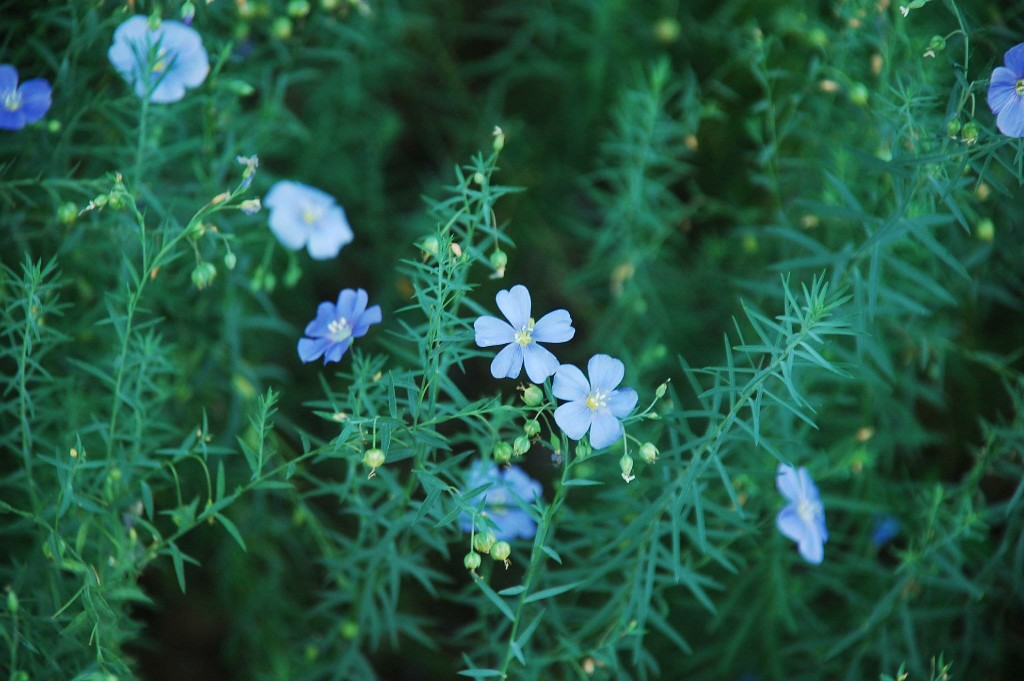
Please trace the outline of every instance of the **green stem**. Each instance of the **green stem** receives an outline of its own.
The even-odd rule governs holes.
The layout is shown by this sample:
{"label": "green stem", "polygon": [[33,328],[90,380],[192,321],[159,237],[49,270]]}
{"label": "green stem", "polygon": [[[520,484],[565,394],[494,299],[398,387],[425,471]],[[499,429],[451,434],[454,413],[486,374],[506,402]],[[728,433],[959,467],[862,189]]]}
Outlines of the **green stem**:
{"label": "green stem", "polygon": [[147,132],[147,126],[149,106],[149,95],[142,98],[140,117],[139,133],[137,143],[133,174],[132,173],[133,191],[137,191],[137,187],[141,185],[143,169],[145,147]]}

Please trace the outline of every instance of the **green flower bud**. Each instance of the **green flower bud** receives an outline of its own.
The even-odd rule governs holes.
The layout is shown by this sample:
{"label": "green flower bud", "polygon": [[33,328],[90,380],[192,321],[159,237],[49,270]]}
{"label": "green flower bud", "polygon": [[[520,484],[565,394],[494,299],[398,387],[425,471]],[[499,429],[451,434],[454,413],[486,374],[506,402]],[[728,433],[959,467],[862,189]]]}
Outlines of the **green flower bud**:
{"label": "green flower bud", "polygon": [[482,172],[476,171],[473,176],[473,181],[477,184],[482,186],[486,182],[486,177]]}
{"label": "green flower bud", "polygon": [[52,119],[48,121],[46,126],[49,133],[54,134],[58,133],[62,128],[62,123],[58,120]]}
{"label": "green flower bud", "polygon": [[675,18],[669,17],[663,17],[656,22],[654,28],[654,34],[657,41],[663,44],[671,44],[677,40],[681,32],[681,27],[679,23]]}
{"label": "green flower bud", "polygon": [[590,445],[586,442],[581,440],[577,445],[575,449],[576,455],[579,458],[584,458],[588,456],[592,453],[592,449]]}
{"label": "green flower bud", "polygon": [[928,49],[933,52],[936,53],[940,52],[944,50],[946,46],[946,41],[944,37],[940,35],[933,35],[929,42]]}
{"label": "green flower bud", "polygon": [[976,235],[978,239],[985,242],[989,242],[993,241],[995,234],[995,227],[993,221],[987,218],[979,222],[976,229]]}
{"label": "green flower bud", "polygon": [[513,455],[513,447],[505,442],[500,442],[495,446],[494,453],[494,458],[496,462],[503,465],[509,463]]}
{"label": "green flower bud", "polygon": [[338,8],[339,0],[320,0],[321,7],[328,11],[332,11]]}
{"label": "green flower bud", "polygon": [[494,560],[503,562],[507,570],[510,562],[509,557],[511,553],[511,547],[509,543],[505,541],[496,542],[491,548],[490,555]]}
{"label": "green flower bud", "polygon": [[526,406],[534,407],[538,406],[543,402],[544,396],[540,388],[534,385],[530,385],[523,391],[522,398]]}
{"label": "green flower bud", "polygon": [[108,205],[115,210],[122,210],[128,207],[130,199],[129,195],[125,192],[116,190],[110,193],[108,199]]}
{"label": "green flower bud", "polygon": [[659,399],[663,398],[666,394],[669,381],[667,381],[658,386],[655,393],[656,398]]}
{"label": "green flower bud", "polygon": [[530,439],[524,435],[523,436],[519,436],[514,440],[513,445],[514,455],[520,456],[526,453],[530,448]]}
{"label": "green flower bud", "polygon": [[240,79],[230,79],[225,82],[225,86],[228,91],[242,97],[246,97],[251,95],[255,92],[255,88],[249,83]]}
{"label": "green flower bud", "polygon": [[496,247],[494,251],[491,254],[489,259],[492,266],[496,271],[500,277],[504,276],[504,272],[508,262],[508,257],[506,253],[499,248]]}
{"label": "green flower bud", "polygon": [[261,285],[262,289],[270,293],[274,291],[277,282],[276,277],[272,272],[265,272],[262,277]]}
{"label": "green flower bud", "polygon": [[953,119],[948,122],[947,127],[947,133],[950,138],[955,138],[960,131],[962,126],[959,119]]}
{"label": "green flower bud", "polygon": [[869,98],[869,92],[867,87],[861,83],[854,83],[849,89],[848,94],[850,101],[859,106],[866,106]]}
{"label": "green flower bud", "polygon": [[197,265],[191,274],[191,279],[194,284],[200,291],[211,285],[215,278],[217,273],[216,267],[212,263],[206,262],[202,262]]}
{"label": "green flower bud", "polygon": [[19,602],[17,596],[13,590],[8,591],[7,598],[7,608],[9,612],[13,613],[17,613],[19,608]]}
{"label": "green flower bud", "polygon": [[464,565],[468,571],[475,571],[480,565],[482,561],[481,560],[480,555],[474,552],[468,552],[464,558]]}
{"label": "green flower bud", "polygon": [[632,458],[627,453],[622,456],[619,461],[620,469],[622,473],[622,477],[627,484],[636,478],[632,474],[634,462]]}
{"label": "green flower bud", "polygon": [[156,30],[160,27],[161,23],[161,18],[159,13],[155,12],[148,17],[148,26],[149,30]]}
{"label": "green flower bud", "polygon": [[76,203],[68,201],[62,204],[57,211],[57,218],[62,224],[69,225],[75,222],[78,216],[78,209]]}
{"label": "green flower bud", "polygon": [[385,453],[380,448],[373,448],[366,451],[362,458],[362,462],[371,469],[368,478],[372,478],[375,474],[375,471],[384,464],[386,457]]}
{"label": "green flower bud", "polygon": [[288,5],[287,11],[290,16],[294,18],[300,19],[308,15],[311,9],[308,0],[291,0]]}
{"label": "green flower bud", "polygon": [[485,554],[489,553],[496,542],[496,538],[493,532],[488,531],[486,532],[480,532],[475,534],[473,542],[474,549],[479,552]]}
{"label": "green flower bud", "polygon": [[436,257],[438,254],[440,246],[439,241],[436,236],[428,236],[421,241],[420,246],[421,250],[423,250],[426,256],[432,257]]}
{"label": "green flower bud", "polygon": [[293,32],[293,24],[290,18],[283,16],[275,19],[271,25],[271,31],[274,36],[282,40],[285,40],[291,37]]}
{"label": "green flower bud", "polygon": [[977,141],[980,133],[980,128],[976,122],[972,121],[963,126],[963,140],[968,144],[972,144]]}
{"label": "green flower bud", "polygon": [[656,462],[658,458],[659,452],[658,448],[651,442],[645,442],[640,449],[640,457],[645,463],[652,464]]}
{"label": "green flower bud", "polygon": [[813,46],[819,48],[823,48],[827,46],[829,42],[828,34],[821,28],[813,28],[807,35],[808,42]]}
{"label": "green flower bud", "polygon": [[224,257],[224,262],[225,266],[228,270],[232,270],[236,267],[237,263],[237,257],[234,253],[229,251]]}
{"label": "green flower bud", "polygon": [[540,433],[541,427],[537,419],[531,419],[526,421],[524,425],[524,431],[528,437],[535,437]]}
{"label": "green flower bud", "polygon": [[338,627],[343,638],[347,640],[354,640],[359,634],[359,627],[357,623],[351,619],[347,619]]}
{"label": "green flower bud", "polygon": [[196,8],[191,0],[187,0],[181,5],[180,14],[181,19],[186,25],[190,25],[195,16]]}
{"label": "green flower bud", "polygon": [[505,135],[503,131],[500,127],[496,126],[495,127],[492,134],[493,138],[493,143],[492,145],[495,152],[499,152],[503,149],[505,142]]}

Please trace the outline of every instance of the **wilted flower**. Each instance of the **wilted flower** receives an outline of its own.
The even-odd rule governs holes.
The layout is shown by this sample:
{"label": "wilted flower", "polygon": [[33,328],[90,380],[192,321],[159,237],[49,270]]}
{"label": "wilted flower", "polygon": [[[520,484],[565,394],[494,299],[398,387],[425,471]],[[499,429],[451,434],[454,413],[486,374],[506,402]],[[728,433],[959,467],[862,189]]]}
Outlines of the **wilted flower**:
{"label": "wilted flower", "polygon": [[[477,505],[481,494],[485,500],[483,514],[495,524],[494,535],[500,542],[518,538],[529,539],[533,537],[536,531],[536,524],[529,514],[520,508],[517,501],[528,504],[540,497],[542,490],[541,484],[533,480],[518,466],[512,465],[504,469],[495,464],[488,464],[478,460],[472,466],[466,479],[465,490],[470,491],[488,483],[492,483],[488,489],[466,500]],[[474,524],[468,513],[460,515],[460,527],[468,533],[473,530]],[[477,526],[477,531],[488,531]]]}
{"label": "wilted flower", "polygon": [[318,307],[316,318],[306,326],[305,335],[310,337],[298,340],[298,354],[303,362],[309,362],[324,356],[324,364],[334,361],[339,361],[350,345],[353,339],[364,336],[371,324],[379,323],[382,319],[381,308],[377,305],[367,308],[368,297],[365,290],[344,289],[340,293],[337,303],[323,302]]}
{"label": "wilted flower", "polygon": [[1024,42],[1008,50],[1004,56],[1005,66],[997,67],[992,73],[987,98],[989,106],[996,118],[997,128],[1005,135],[1016,138],[1024,137]]}
{"label": "wilted flower", "polygon": [[152,28],[147,17],[136,15],[123,22],[115,31],[113,43],[108,52],[108,59],[121,76],[130,84],[139,97],[148,97],[153,103],[173,103],[183,98],[187,90],[201,86],[209,72],[208,56],[198,32],[182,23],[174,20],[163,21]]}
{"label": "wilted flower", "polygon": [[555,397],[569,402],[558,407],[554,415],[555,421],[567,436],[574,440],[579,440],[590,431],[590,445],[595,449],[607,447],[619,440],[624,432],[621,422],[634,408],[638,400],[638,394],[631,388],[616,389],[624,377],[624,366],[621,361],[604,354],[593,355],[588,364],[589,381],[580,369],[572,365],[563,364],[558,368],[553,382],[552,391]]}
{"label": "wilted flower", "polygon": [[520,284],[508,290],[499,291],[496,296],[497,304],[508,323],[492,316],[482,316],[475,321],[475,340],[478,347],[506,345],[495,357],[491,364],[491,374],[496,378],[517,378],[524,365],[529,379],[535,383],[542,382],[558,370],[559,362],[552,353],[538,344],[543,343],[561,343],[570,340],[575,333],[569,313],[563,309],[555,310],[535,321],[531,314],[532,303],[528,289]]}
{"label": "wilted flower", "polygon": [[820,564],[824,556],[823,545],[828,539],[823,507],[818,489],[805,468],[796,469],[781,463],[777,471],[776,483],[779,490],[789,502],[779,513],[776,520],[777,527],[784,536],[797,542],[800,555],[809,563]]}
{"label": "wilted flower", "polygon": [[353,234],[344,211],[330,195],[316,188],[294,181],[279,181],[271,187],[264,199],[264,204],[270,211],[269,226],[282,245],[292,250],[297,250],[305,246],[313,259],[329,259],[337,256],[343,246],[353,240]]}
{"label": "wilted flower", "polygon": [[14,66],[4,63],[0,68],[0,129],[13,130],[22,129],[25,125],[36,122],[44,116],[51,106],[51,87],[47,79],[35,78],[18,85],[18,73]]}

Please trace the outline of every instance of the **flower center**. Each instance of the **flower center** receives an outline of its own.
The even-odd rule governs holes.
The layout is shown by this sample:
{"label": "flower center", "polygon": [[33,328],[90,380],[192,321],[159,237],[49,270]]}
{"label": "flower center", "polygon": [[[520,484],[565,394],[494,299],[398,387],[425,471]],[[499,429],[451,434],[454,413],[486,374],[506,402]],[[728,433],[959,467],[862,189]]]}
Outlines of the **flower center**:
{"label": "flower center", "polygon": [[803,499],[797,505],[797,512],[801,519],[806,523],[811,523],[818,514],[820,508],[820,504],[811,500]]}
{"label": "flower center", "polygon": [[3,99],[4,107],[10,111],[16,111],[20,108],[22,101],[21,94],[15,89],[4,94]]}
{"label": "flower center", "polygon": [[586,400],[586,404],[589,409],[593,411],[606,407],[608,403],[608,392],[598,390],[590,393]]}
{"label": "flower center", "polygon": [[536,321],[531,317],[525,327],[514,333],[514,342],[519,344],[521,346],[525,346],[533,342],[532,333]]}
{"label": "flower center", "polygon": [[1015,90],[1018,95],[1024,96],[1024,79],[1021,79],[1016,82]]}
{"label": "flower center", "polygon": [[306,224],[311,225],[315,223],[320,219],[323,210],[321,210],[311,206],[305,206],[302,212],[302,219]]}
{"label": "flower center", "polygon": [[332,340],[335,342],[340,342],[351,336],[352,332],[352,328],[349,322],[346,318],[342,317],[330,322],[328,325],[328,331]]}

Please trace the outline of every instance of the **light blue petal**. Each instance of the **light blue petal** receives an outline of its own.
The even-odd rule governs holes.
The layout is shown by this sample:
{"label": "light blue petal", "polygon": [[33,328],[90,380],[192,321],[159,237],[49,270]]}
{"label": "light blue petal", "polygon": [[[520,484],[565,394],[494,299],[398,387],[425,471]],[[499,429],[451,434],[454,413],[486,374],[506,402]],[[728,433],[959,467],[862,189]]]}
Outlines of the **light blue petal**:
{"label": "light blue petal", "polygon": [[638,396],[635,390],[628,388],[623,388],[613,392],[609,398],[608,409],[617,419],[623,419],[631,413],[638,401]]}
{"label": "light blue petal", "polygon": [[505,345],[513,342],[514,336],[514,330],[508,323],[493,316],[483,316],[474,321],[475,339],[477,347],[489,347],[497,345]]}
{"label": "light blue petal", "polygon": [[1014,95],[1003,107],[1000,111],[997,117],[997,127],[1003,134],[1009,137],[1016,138],[1024,137],[1024,98]]}
{"label": "light blue petal", "polygon": [[613,444],[623,437],[623,428],[621,422],[617,419],[607,410],[601,410],[594,413],[593,420],[593,424],[590,433],[590,444],[595,449],[602,449]]}
{"label": "light blue petal", "polygon": [[572,320],[568,312],[562,308],[546,314],[537,321],[531,335],[536,342],[545,343],[560,343],[569,341],[574,337],[575,331],[571,324]]}
{"label": "light blue petal", "polygon": [[777,527],[781,534],[791,540],[799,542],[803,540],[807,533],[807,526],[800,517],[795,504],[789,504],[782,509],[778,514],[776,520]]}
{"label": "light blue petal", "polygon": [[350,337],[336,343],[332,343],[326,352],[324,358],[324,364],[331,362],[336,362],[340,360],[351,344],[352,338]]}
{"label": "light blue petal", "polygon": [[525,367],[527,375],[533,383],[541,383],[551,376],[555,374],[559,367],[559,363],[556,357],[549,351],[536,343],[531,343],[523,347]]}
{"label": "light blue petal", "polygon": [[[291,250],[298,250],[304,246],[309,236],[309,226],[302,220],[301,216],[294,211],[292,206],[286,205],[281,205],[270,209],[268,221],[271,230],[282,245]],[[268,192],[268,197],[272,196]]]}
{"label": "light blue petal", "polygon": [[817,487],[807,471],[805,467],[799,467],[798,472],[803,498],[810,501],[816,502],[820,502],[820,495]]}
{"label": "light blue petal", "polygon": [[824,544],[821,538],[813,530],[801,538],[798,543],[798,549],[802,558],[809,563],[817,565],[823,561],[824,553]]}
{"label": "light blue petal", "polygon": [[993,71],[987,95],[987,101],[993,114],[998,115],[1011,97],[1018,96],[1015,91],[1017,79],[1014,73],[1005,67],[998,67]]}
{"label": "light blue petal", "polygon": [[337,315],[335,307],[331,302],[323,302],[318,305],[316,317],[306,327],[304,331],[305,335],[312,337],[326,336],[328,333],[328,325],[337,319]]}
{"label": "light blue petal", "polygon": [[320,357],[327,349],[331,343],[329,339],[323,338],[313,339],[303,338],[298,341],[298,353],[301,360],[304,363],[312,361]]}
{"label": "light blue petal", "polygon": [[203,83],[209,71],[209,61],[199,33],[194,29],[180,22],[172,20],[161,21],[159,45],[173,60],[170,67],[173,73],[173,78],[186,87],[195,88]]}
{"label": "light blue petal", "polygon": [[0,91],[5,93],[16,89],[18,81],[18,73],[15,67],[9,64],[2,64],[0,67]]}
{"label": "light blue petal", "polygon": [[51,86],[47,80],[40,78],[36,78],[24,82],[18,89],[22,99],[20,108],[24,115],[27,123],[32,123],[41,119],[51,107]]}
{"label": "light blue petal", "polygon": [[529,321],[532,306],[530,294],[526,287],[521,285],[517,285],[508,290],[499,291],[496,296],[496,300],[498,307],[515,329],[521,329],[526,327]]}
{"label": "light blue petal", "polygon": [[783,464],[779,464],[776,475],[776,484],[779,491],[787,500],[796,502],[803,499],[802,487],[799,475],[793,467]]}
{"label": "light blue petal", "polygon": [[357,290],[349,289],[343,289],[339,294],[336,305],[336,313],[338,317],[343,317],[347,320],[352,320],[354,319],[359,297]]}
{"label": "light blue petal", "polygon": [[350,314],[351,314],[349,319],[353,321],[359,319],[365,311],[368,303],[368,293],[362,288],[356,290],[356,299]]}
{"label": "light blue petal", "polygon": [[497,354],[492,362],[490,367],[491,373],[494,378],[518,378],[524,361],[522,350],[520,345],[514,343],[508,345]]}
{"label": "light blue petal", "polygon": [[353,328],[352,337],[361,337],[366,334],[370,325],[380,323],[382,319],[382,313],[379,305],[375,305],[366,309],[364,313],[360,316],[358,321]]}
{"label": "light blue petal", "polygon": [[572,401],[560,406],[555,410],[554,417],[557,425],[570,439],[579,440],[585,435],[592,425],[593,412],[582,401]]}
{"label": "light blue petal", "polygon": [[529,539],[536,534],[536,524],[528,514],[517,508],[500,512],[490,512],[489,516],[499,528],[495,532],[495,537],[500,541],[510,541],[518,538]]}
{"label": "light blue petal", "polygon": [[[158,80],[158,84],[153,90],[150,96],[150,101],[154,103],[163,104],[173,103],[182,100],[186,93],[186,87],[182,82],[168,73],[166,76]],[[136,88],[136,92],[141,96],[145,95],[146,88],[144,82],[140,80]]]}
{"label": "light blue petal", "polygon": [[588,372],[591,389],[609,392],[617,387],[621,382],[624,375],[624,366],[621,361],[605,354],[596,354],[588,361]]}
{"label": "light blue petal", "polygon": [[556,372],[552,386],[552,392],[555,397],[562,400],[581,401],[586,399],[590,392],[590,384],[580,369],[573,365],[561,364]]}
{"label": "light blue petal", "polygon": [[1004,56],[1004,63],[1014,72],[1020,77],[1024,77],[1024,43],[1021,43],[1007,51]]}
{"label": "light blue petal", "polygon": [[307,247],[311,257],[320,260],[328,259],[336,257],[342,247],[353,240],[353,233],[343,211],[339,205],[329,206],[324,214],[311,228]]}
{"label": "light blue petal", "polygon": [[504,473],[503,477],[504,481],[512,493],[524,501],[530,503],[541,496],[542,490],[540,483],[532,479],[518,466],[514,465],[510,465]]}

